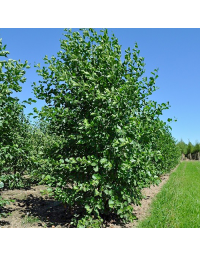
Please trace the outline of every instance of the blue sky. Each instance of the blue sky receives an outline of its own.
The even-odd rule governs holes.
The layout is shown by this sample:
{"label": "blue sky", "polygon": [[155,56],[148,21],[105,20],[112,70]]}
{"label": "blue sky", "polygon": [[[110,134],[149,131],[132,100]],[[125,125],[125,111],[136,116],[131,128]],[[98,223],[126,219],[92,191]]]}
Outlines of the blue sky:
{"label": "blue sky", "polygon": [[[168,118],[176,118],[177,122],[171,123],[172,129],[172,135],[178,140],[183,139],[186,143],[189,139],[193,144],[197,139],[200,143],[200,136],[199,132],[200,126],[200,119],[198,114],[199,108],[200,86],[200,63],[200,29],[177,29],[173,28],[169,29],[139,28],[108,28],[110,34],[114,33],[122,47],[122,52],[129,47],[133,48],[136,41],[140,50],[140,55],[145,58],[145,64],[146,76],[149,77],[151,72],[156,68],[159,68],[157,83],[156,84],[159,88],[150,98],[160,103],[169,101],[171,106],[169,110],[164,111],[161,119],[165,120]],[[22,93],[18,93],[19,100],[24,100],[30,97],[35,97],[31,91],[31,84],[38,81],[40,78],[37,74],[33,64],[43,63],[43,57],[46,55],[50,56],[55,55],[60,49],[60,39],[64,38],[63,34],[64,32],[63,28],[59,29],[44,29],[40,28],[34,29],[20,29],[0,29],[0,38],[3,38],[3,44],[7,44],[7,49],[10,53],[9,58],[23,61],[27,60],[32,67],[26,71],[27,80],[23,87]],[[32,107],[36,107],[40,108],[43,104],[41,101],[31,106],[27,106],[25,113],[31,112]]]}

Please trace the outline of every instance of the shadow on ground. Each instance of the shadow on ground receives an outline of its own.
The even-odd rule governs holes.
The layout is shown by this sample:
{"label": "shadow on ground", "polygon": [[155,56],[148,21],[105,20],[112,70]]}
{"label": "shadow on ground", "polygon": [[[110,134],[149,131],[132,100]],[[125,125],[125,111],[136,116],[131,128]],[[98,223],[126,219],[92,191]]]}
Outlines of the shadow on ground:
{"label": "shadow on ground", "polygon": [[[23,197],[14,198],[15,202],[10,204],[8,208],[6,207],[2,208],[2,212],[6,215],[12,214],[12,218],[6,217],[0,219],[0,226],[3,227],[44,227],[51,228],[49,227],[66,228],[74,228],[70,223],[75,214],[83,212],[85,209],[77,207],[71,209],[68,207],[64,207],[62,203],[54,200],[54,199],[47,196],[43,197],[36,195],[29,194]],[[104,220],[104,227],[111,227],[115,226],[125,228],[126,224],[122,223],[120,218],[115,214],[110,214],[108,215],[100,215]],[[38,219],[31,225],[29,224],[25,226],[21,223],[25,221],[25,219],[29,220],[34,219]],[[9,221],[13,223],[11,225]],[[14,226],[13,221],[15,221]]]}
{"label": "shadow on ground", "polygon": [[[69,229],[72,216],[68,208],[64,208],[63,204],[52,199],[45,199],[41,197],[36,197],[30,194],[26,198],[22,199],[16,199],[15,197],[15,202],[1,208],[0,212],[2,216],[0,219],[0,227],[28,227],[22,224],[25,218],[28,220],[34,219],[38,219],[31,227],[39,227],[37,226],[44,227],[64,227]],[[15,225],[11,224],[10,219],[12,222],[14,218],[15,222]]]}

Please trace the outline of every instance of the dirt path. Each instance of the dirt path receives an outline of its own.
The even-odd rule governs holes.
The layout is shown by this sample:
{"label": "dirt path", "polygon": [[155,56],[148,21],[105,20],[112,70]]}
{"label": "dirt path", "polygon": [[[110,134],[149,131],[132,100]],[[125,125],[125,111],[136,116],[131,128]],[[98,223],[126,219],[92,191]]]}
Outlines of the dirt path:
{"label": "dirt path", "polygon": [[[11,190],[2,192],[2,197],[6,199],[14,199],[15,202],[5,206],[2,212],[6,215],[0,218],[0,228],[47,228],[51,227],[60,228],[70,228],[70,222],[71,214],[65,209],[61,203],[54,200],[49,197],[45,194],[46,186],[35,186],[28,190]],[[152,200],[161,189],[163,185],[167,182],[171,173],[176,170],[176,168],[168,174],[161,176],[161,183],[157,186],[153,186],[153,185],[149,188],[145,188],[142,193],[145,197],[141,202],[141,206],[133,206],[133,211],[137,218],[133,223],[128,224],[124,225],[120,225],[115,223],[108,222],[107,228],[122,228],[120,227],[130,228],[137,227],[138,221],[143,219],[147,216]]]}

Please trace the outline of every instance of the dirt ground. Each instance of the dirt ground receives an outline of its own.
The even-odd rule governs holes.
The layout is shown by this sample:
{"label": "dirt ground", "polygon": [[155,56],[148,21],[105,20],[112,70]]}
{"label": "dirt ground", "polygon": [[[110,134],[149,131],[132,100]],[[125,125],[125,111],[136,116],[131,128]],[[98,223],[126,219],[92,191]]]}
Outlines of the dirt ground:
{"label": "dirt ground", "polygon": [[[6,190],[2,192],[2,197],[6,199],[12,199],[16,201],[3,207],[3,211],[0,212],[5,216],[0,218],[0,228],[70,228],[71,215],[68,210],[64,208],[64,207],[61,203],[54,200],[46,195],[45,194],[46,187],[41,185],[30,188],[31,189],[26,190]],[[107,220],[107,228],[133,228],[137,227],[137,222],[145,218],[149,212],[150,205],[153,199],[167,181],[169,178],[169,176],[175,169],[169,174],[163,175],[161,178],[161,183],[157,186],[153,186],[153,185],[149,188],[145,188],[142,193],[145,197],[141,202],[141,206],[133,206],[133,211],[137,218],[134,222],[126,225],[119,224],[115,221]]]}

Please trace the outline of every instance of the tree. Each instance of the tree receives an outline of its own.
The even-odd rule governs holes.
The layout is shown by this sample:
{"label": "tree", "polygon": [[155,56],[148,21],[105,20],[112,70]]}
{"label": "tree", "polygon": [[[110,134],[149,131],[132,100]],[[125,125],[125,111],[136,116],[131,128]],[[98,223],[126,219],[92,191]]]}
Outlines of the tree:
{"label": "tree", "polygon": [[189,141],[188,143],[187,150],[187,154],[193,153],[194,148],[193,144]]}
{"label": "tree", "polygon": [[27,62],[21,63],[18,61],[10,59],[7,59],[8,51],[6,51],[6,45],[3,46],[1,38],[0,41],[0,56],[2,59],[0,62],[0,176],[3,174],[8,174],[15,173],[19,171],[21,172],[27,168],[27,155],[29,152],[28,141],[26,138],[28,134],[27,130],[28,128],[28,120],[23,112],[24,105],[20,103],[18,98],[13,96],[13,92],[19,92],[23,89],[20,84],[25,82],[26,78],[24,77],[25,71],[24,69],[30,67]]}
{"label": "tree", "polygon": [[185,154],[186,156],[187,152],[187,144],[181,139],[182,140],[178,142],[177,145],[180,149],[182,154]]}
{"label": "tree", "polygon": [[194,146],[193,153],[195,153],[200,152],[200,142],[199,144],[197,140]]}
{"label": "tree", "polygon": [[[78,227],[102,224],[102,218],[111,213],[115,213],[124,220],[130,220],[134,218],[131,203],[138,204],[141,198],[141,189],[149,184],[158,180],[159,171],[157,162],[162,159],[163,155],[158,144],[166,134],[164,130],[165,124],[158,119],[164,109],[168,109],[169,104],[159,104],[147,98],[156,90],[155,81],[158,76],[156,69],[150,78],[144,77],[144,58],[140,57],[137,43],[132,51],[128,48],[125,53],[125,59],[121,61],[121,48],[114,34],[110,39],[106,28],[99,36],[94,29],[83,29],[80,33],[66,30],[65,39],[61,41],[61,51],[55,56],[44,58],[46,66],[42,67],[38,66],[38,72],[43,78],[39,85],[34,84],[34,92],[37,98],[45,100],[46,104],[39,114],[41,119],[47,123],[49,133],[58,137],[57,141],[50,147],[45,150],[46,157],[52,167],[47,169],[44,181],[54,187],[55,197],[65,203],[71,208],[79,207],[81,209],[76,223]],[[175,144],[169,135],[170,144],[169,151]],[[165,155],[165,163],[169,161]],[[160,142],[163,146],[167,145]]]}

